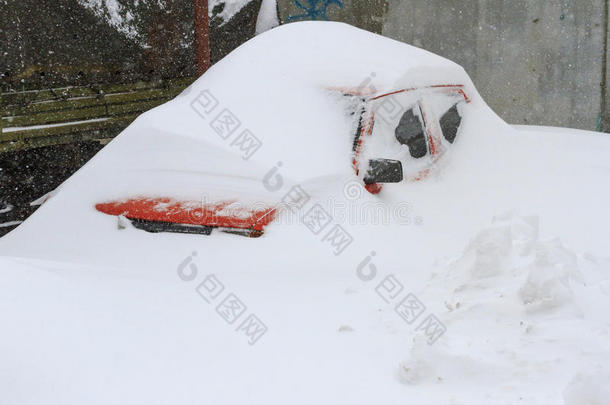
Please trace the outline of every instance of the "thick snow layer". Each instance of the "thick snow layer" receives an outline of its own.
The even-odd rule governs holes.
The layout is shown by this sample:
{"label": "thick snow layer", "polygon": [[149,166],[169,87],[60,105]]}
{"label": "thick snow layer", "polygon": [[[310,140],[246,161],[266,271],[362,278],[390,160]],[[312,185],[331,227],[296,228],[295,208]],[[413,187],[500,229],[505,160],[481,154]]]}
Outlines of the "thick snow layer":
{"label": "thick snow layer", "polygon": [[[294,266],[282,269],[272,258],[250,260],[258,264],[246,270],[225,266],[211,268],[207,250],[202,248],[192,262],[200,273],[195,282],[182,281],[177,274],[182,259],[191,257],[186,247],[165,253],[166,261],[155,268],[127,269],[0,258],[1,309],[3,330],[0,340],[3,361],[0,366],[5,403],[35,404],[76,403],[159,403],[281,403],[361,404],[372,403],[497,403],[558,404],[607,404],[610,379],[610,327],[607,316],[610,307],[609,259],[577,255],[558,240],[541,240],[536,218],[505,215],[479,231],[456,257],[429,268],[414,265],[417,260],[378,266],[384,276],[392,273],[445,323],[447,331],[434,345],[428,345],[425,335],[403,321],[375,291],[376,281],[368,284],[357,277],[356,263],[350,268],[329,267],[311,259],[306,267],[294,256]],[[252,347],[245,336],[223,320],[195,289],[212,272],[266,324],[269,330]],[[427,272],[423,289],[413,289],[413,271]]]}
{"label": "thick snow layer", "polygon": [[[23,224],[0,240],[0,321],[5,326],[0,336],[2,391],[9,403],[224,403],[318,403],[322,404],[411,403],[485,404],[490,403],[607,403],[610,352],[609,213],[610,139],[601,134],[514,128],[501,121],[486,105],[460,66],[425,51],[337,23],[293,23],[263,33],[227,56],[174,100],[142,115],[69,180]],[[376,92],[433,84],[463,84],[472,101],[459,107],[463,120],[457,140],[426,180],[387,185],[377,197],[364,192],[351,167],[354,122],[342,97],[329,88],[374,87]],[[315,234],[287,210],[257,240],[218,232],[208,236],[146,233],[125,225],[125,221],[94,211],[95,203],[144,195],[206,201],[234,197],[241,201],[279,203],[297,184],[311,197],[305,211],[318,204],[330,214],[331,226],[341,225],[353,241],[338,255],[323,232]],[[239,133],[247,128],[263,145],[246,160],[233,143],[235,136],[221,137],[209,125],[224,108],[240,121]],[[247,307],[242,317],[228,325],[216,309],[231,292]],[[253,345],[240,326],[248,315],[256,315],[268,330]],[[204,300],[205,288],[222,284],[225,288],[217,298]],[[438,321],[446,330],[436,335],[423,320]],[[399,306],[399,302],[417,304],[418,316]],[[204,111],[213,104],[217,108],[211,116]]]}

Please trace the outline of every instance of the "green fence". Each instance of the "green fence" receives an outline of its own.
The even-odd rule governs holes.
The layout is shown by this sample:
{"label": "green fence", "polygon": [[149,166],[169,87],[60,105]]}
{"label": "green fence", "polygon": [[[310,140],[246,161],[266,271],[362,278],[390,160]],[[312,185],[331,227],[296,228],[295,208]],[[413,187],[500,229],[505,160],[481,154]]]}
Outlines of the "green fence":
{"label": "green fence", "polygon": [[192,82],[192,77],[172,80],[115,85],[84,86],[2,93],[0,101],[1,110],[0,139],[0,153],[10,151],[84,141],[94,141],[105,142],[114,137],[140,114],[173,98]]}

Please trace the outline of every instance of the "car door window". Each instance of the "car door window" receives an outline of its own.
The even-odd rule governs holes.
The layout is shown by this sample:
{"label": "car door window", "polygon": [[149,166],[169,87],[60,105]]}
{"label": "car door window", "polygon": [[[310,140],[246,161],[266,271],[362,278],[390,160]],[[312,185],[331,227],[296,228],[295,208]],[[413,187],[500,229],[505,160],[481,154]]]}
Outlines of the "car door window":
{"label": "car door window", "polygon": [[443,114],[439,121],[444,138],[450,143],[453,143],[456,137],[459,127],[461,123],[461,117],[457,109],[457,104],[454,104],[450,109]]}
{"label": "car door window", "polygon": [[415,108],[411,108],[402,115],[398,125],[395,129],[395,136],[397,141],[401,144],[407,146],[412,157],[417,158],[421,158],[427,154],[427,144],[425,136],[425,130],[419,117],[415,112]]}

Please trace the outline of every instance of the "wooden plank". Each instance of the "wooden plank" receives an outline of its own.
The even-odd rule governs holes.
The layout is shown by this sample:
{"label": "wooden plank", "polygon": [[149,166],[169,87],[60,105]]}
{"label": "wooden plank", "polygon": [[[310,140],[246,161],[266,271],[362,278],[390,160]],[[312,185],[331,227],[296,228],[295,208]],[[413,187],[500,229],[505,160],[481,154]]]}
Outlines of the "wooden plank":
{"label": "wooden plank", "polygon": [[115,104],[107,106],[107,116],[117,116],[134,113],[141,113],[160,105],[166,102],[166,99],[157,99],[155,100],[146,100],[137,102],[121,104]]}
{"label": "wooden plank", "polygon": [[9,132],[3,131],[2,136],[0,140],[0,142],[4,142],[15,141],[23,138],[20,134],[20,131],[13,131]]}
{"label": "wooden plank", "polygon": [[[72,87],[34,91],[0,93],[0,105],[3,115],[0,121],[0,153],[10,151],[89,140],[104,141],[114,137],[141,113],[165,102],[179,94],[185,87],[193,82],[194,78],[179,78],[170,80],[106,86]],[[106,120],[86,123],[69,124],[73,121],[90,120],[99,118],[110,118]],[[39,126],[66,122],[66,125],[49,126],[41,128],[26,128],[30,126]],[[3,128],[26,127],[19,130],[6,132]]]}
{"label": "wooden plank", "polygon": [[8,135],[0,144],[0,153],[5,152],[32,148],[35,147],[48,146],[88,140],[94,140],[96,141],[110,139],[116,136],[136,118],[136,115],[129,116],[111,119],[104,121],[71,125],[66,125],[28,130],[15,131],[3,134]]}
{"label": "wooden plank", "polygon": [[[107,117],[111,117],[128,113],[143,112],[149,109],[157,106],[171,99],[172,95],[178,94],[177,90],[172,92],[159,90],[146,94],[120,94],[112,99],[118,102],[110,104],[100,100],[91,107],[81,107],[92,103],[73,104],[73,108],[34,114],[3,117],[2,119],[4,127],[19,127],[37,125],[53,124],[58,123]],[[150,98],[151,94],[164,94],[164,97]],[[118,100],[135,100],[130,102],[125,102],[119,103]]]}
{"label": "wooden plank", "polygon": [[95,97],[91,97],[71,99],[63,101],[46,101],[34,103],[23,106],[11,105],[13,106],[7,106],[4,110],[3,116],[18,116],[65,110],[74,109],[79,109],[88,107],[101,106],[105,105],[104,99],[101,97]]}
{"label": "wooden plank", "polygon": [[51,100],[64,100],[72,98],[102,95],[107,94],[159,88],[181,87],[185,88],[193,82],[194,78],[188,77],[161,81],[143,82],[138,82],[126,84],[108,85],[103,85],[94,84],[90,86],[74,86],[51,89],[31,90],[20,92],[6,92],[2,94],[4,102],[6,106],[21,105]]}
{"label": "wooden plank", "polygon": [[107,105],[103,105],[95,107],[59,111],[32,115],[28,115],[13,117],[3,117],[4,126],[8,128],[15,127],[22,127],[63,123],[68,123],[74,121],[87,120],[99,118],[114,117],[129,114],[140,113],[164,103],[167,99],[155,99],[153,100],[146,100],[120,104]]}
{"label": "wooden plank", "polygon": [[161,89],[155,89],[135,92],[112,94],[107,94],[104,98],[107,104],[115,104],[140,100],[159,99],[169,99],[174,97],[180,93],[183,89],[182,87],[171,87],[173,88]]}
{"label": "wooden plank", "polygon": [[97,94],[95,90],[87,87],[66,87],[62,88],[37,90],[32,90],[20,92],[9,92],[3,93],[3,99],[6,105],[21,105],[49,100],[57,100],[87,96],[93,96]]}
{"label": "wooden plank", "polygon": [[131,84],[111,85],[105,86],[100,88],[105,94],[123,92],[135,90],[143,90],[148,89],[163,88],[180,87],[184,89],[193,82],[196,78],[188,77],[181,78],[169,79],[163,81],[143,82],[139,82]]}
{"label": "wooden plank", "polygon": [[35,103],[24,106],[7,106],[4,111],[3,116],[17,116],[76,109],[99,106],[104,106],[108,104],[124,103],[134,101],[152,99],[169,99],[174,97],[182,91],[182,87],[175,87],[166,89],[153,89],[120,93],[116,93],[83,98],[54,101],[48,101]]}
{"label": "wooden plank", "polygon": [[77,109],[57,111],[45,113],[29,115],[25,115],[10,117],[2,117],[5,127],[21,127],[35,125],[41,125],[58,123],[90,119],[104,117],[106,114],[106,106],[102,105],[93,107]]}

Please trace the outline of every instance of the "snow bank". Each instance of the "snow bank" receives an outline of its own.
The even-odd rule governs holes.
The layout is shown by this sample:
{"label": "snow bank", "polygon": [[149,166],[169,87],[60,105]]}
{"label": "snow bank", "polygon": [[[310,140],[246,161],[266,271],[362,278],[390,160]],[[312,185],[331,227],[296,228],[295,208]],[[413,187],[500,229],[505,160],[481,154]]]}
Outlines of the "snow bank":
{"label": "snow bank", "polygon": [[[604,287],[610,273],[610,262],[577,255],[557,239],[540,240],[537,218],[505,215],[494,219],[493,223],[476,234],[460,256],[439,266],[419,297],[426,301],[443,301],[446,310],[440,315],[448,330],[438,345],[429,346],[420,335],[415,338],[408,355],[398,365],[398,380],[411,386],[433,386],[467,392],[468,403],[476,403],[475,398],[485,398],[495,403],[512,398],[527,403],[562,403],[561,398],[565,398],[566,403],[608,403],[608,397],[604,395],[610,363],[609,325],[605,315],[610,308],[610,296]],[[474,381],[481,385],[502,386],[503,390],[481,389],[488,394],[480,397],[462,386]],[[561,386],[568,386],[562,393]]]}
{"label": "snow bank", "polygon": [[[0,376],[11,383],[2,392],[9,403],[80,403],[85,397],[90,404],[176,401],[186,404],[208,401],[235,404],[247,402],[335,404],[342,401],[352,404],[413,402],[418,403],[526,403],[607,404],[610,355],[609,326],[606,315],[610,309],[609,261],[576,255],[567,248],[538,238],[534,217],[505,216],[480,230],[457,258],[438,264],[421,289],[413,287],[414,275],[375,257],[378,272],[394,274],[445,323],[447,330],[432,346],[424,333],[402,321],[391,304],[384,303],[376,286],[359,280],[355,268],[322,268],[311,259],[307,268],[251,267],[247,270],[209,266],[210,251],[202,250],[197,255],[165,253],[177,261],[160,260],[155,268],[118,268],[5,258],[0,258],[0,320],[5,327],[0,339]],[[252,346],[236,326],[225,323],[214,307],[220,302],[206,302],[198,292],[206,274],[212,274],[268,325],[268,331]],[[550,266],[555,268],[545,283],[535,285],[534,295],[546,299],[560,283],[565,299],[532,311],[520,292],[535,273]],[[195,280],[178,277],[184,263],[194,264]],[[250,258],[249,263],[261,263],[261,258]],[[103,396],[89,396],[101,389]],[[266,264],[275,266],[280,257]]]}

